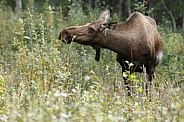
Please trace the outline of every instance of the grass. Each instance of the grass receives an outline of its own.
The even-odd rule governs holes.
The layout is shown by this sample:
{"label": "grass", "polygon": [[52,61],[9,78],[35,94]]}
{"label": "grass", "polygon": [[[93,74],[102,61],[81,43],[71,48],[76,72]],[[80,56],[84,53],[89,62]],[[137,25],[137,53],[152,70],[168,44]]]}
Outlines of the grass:
{"label": "grass", "polygon": [[151,101],[147,98],[143,89],[145,80],[144,74],[134,74],[132,80],[137,81],[134,86],[137,90],[133,97],[129,98],[123,85],[123,80],[119,64],[115,60],[116,54],[108,50],[102,50],[102,55],[99,63],[95,62],[94,58],[95,52],[91,47],[82,46],[75,43],[67,46],[57,39],[60,30],[70,25],[80,25],[89,22],[88,18],[97,18],[96,13],[89,17],[83,13],[80,7],[74,7],[70,10],[68,19],[63,18],[61,12],[54,12],[50,6],[41,14],[30,10],[18,15],[14,15],[10,9],[2,8],[0,10],[1,17],[0,21],[1,31],[0,80],[0,121],[4,122],[9,121],[54,121],[103,121],[107,122],[116,121],[135,121],[139,122],[150,121],[157,122],[161,121],[173,122],[184,121],[184,100],[183,91],[184,87],[183,83],[184,79],[184,41],[184,37],[179,33],[172,33],[168,29],[159,28],[164,44],[164,57],[161,64],[157,68],[157,73],[156,86],[151,89],[152,96]]}

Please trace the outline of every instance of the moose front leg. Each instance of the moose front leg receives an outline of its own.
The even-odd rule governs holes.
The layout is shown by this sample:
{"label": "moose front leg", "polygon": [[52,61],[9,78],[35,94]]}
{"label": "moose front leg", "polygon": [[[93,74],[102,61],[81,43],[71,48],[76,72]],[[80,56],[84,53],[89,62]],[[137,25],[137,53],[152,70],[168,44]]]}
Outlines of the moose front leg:
{"label": "moose front leg", "polygon": [[[130,82],[128,79],[128,75],[127,77],[123,77],[124,81],[124,86],[126,87],[128,94],[128,96],[132,96],[132,88],[129,87],[132,86],[131,80]],[[123,71],[124,73],[127,68],[126,64],[124,63],[123,59],[120,54],[117,54],[117,55],[116,59],[119,64],[121,65],[122,69],[122,74],[123,76]]]}

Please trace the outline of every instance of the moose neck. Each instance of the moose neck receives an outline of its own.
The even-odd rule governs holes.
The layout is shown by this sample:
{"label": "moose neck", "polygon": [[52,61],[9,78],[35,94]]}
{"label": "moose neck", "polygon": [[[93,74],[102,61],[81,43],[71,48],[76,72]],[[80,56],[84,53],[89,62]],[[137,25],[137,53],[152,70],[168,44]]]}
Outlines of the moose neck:
{"label": "moose neck", "polygon": [[[120,32],[116,30],[107,30],[107,31],[103,33],[103,34],[99,36],[98,41],[96,41],[96,44],[100,45],[101,47],[109,49],[117,53],[121,53],[125,51],[124,49],[126,49],[129,44],[128,45],[129,41],[125,36],[126,35],[121,34],[124,32],[122,31]],[[125,46],[127,47],[124,47]]]}

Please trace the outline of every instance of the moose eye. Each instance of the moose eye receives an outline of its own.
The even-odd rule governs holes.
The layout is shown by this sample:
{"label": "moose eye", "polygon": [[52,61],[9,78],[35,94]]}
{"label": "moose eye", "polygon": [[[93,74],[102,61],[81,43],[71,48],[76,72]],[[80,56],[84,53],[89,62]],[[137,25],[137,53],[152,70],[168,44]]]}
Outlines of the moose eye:
{"label": "moose eye", "polygon": [[91,27],[89,27],[88,30],[89,33],[93,33],[95,30]]}

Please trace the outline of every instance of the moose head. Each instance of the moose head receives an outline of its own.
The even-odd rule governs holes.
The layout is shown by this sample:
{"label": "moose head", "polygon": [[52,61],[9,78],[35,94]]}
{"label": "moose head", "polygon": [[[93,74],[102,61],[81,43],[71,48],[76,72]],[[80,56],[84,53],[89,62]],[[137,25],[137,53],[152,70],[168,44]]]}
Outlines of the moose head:
{"label": "moose head", "polygon": [[95,46],[96,41],[99,41],[95,38],[103,33],[105,33],[106,30],[113,29],[116,27],[117,23],[118,22],[109,22],[110,14],[109,10],[105,10],[107,11],[102,12],[98,19],[98,20],[95,21],[91,23],[87,23],[86,25],[80,26],[73,26],[63,29],[59,36],[59,39],[62,40],[68,44],[69,44],[73,41],[78,43],[81,44],[86,45],[90,45],[94,48],[96,49],[97,46]]}

